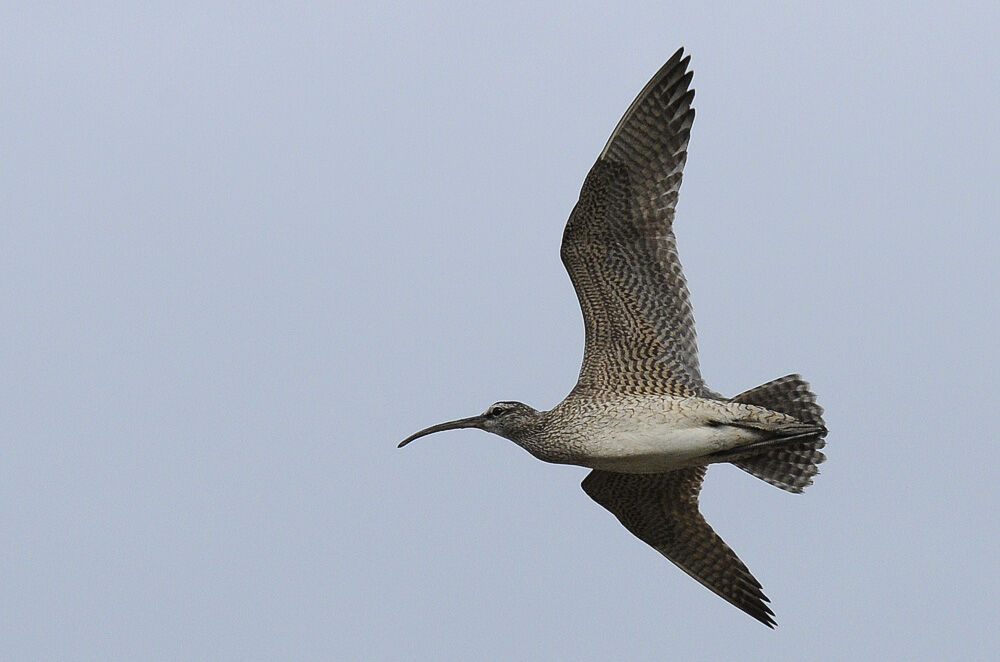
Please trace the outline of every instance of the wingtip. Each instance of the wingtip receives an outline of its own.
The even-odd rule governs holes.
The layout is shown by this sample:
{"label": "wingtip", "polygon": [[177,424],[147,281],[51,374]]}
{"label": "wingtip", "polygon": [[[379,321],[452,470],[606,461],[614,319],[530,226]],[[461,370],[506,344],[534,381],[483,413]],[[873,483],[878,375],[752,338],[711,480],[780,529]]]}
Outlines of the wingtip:
{"label": "wingtip", "polygon": [[615,127],[599,156],[599,160],[605,158],[623,127],[627,124],[634,111],[642,104],[652,90],[661,85],[666,80],[670,81],[667,86],[676,84],[679,80],[684,82],[681,90],[686,97],[687,113],[691,113],[689,123],[694,120],[690,104],[693,99],[693,91],[689,87],[693,77],[693,71],[689,70],[690,55],[684,55],[684,47],[680,47],[660,68],[650,79],[634,99]]}
{"label": "wingtip", "polygon": [[653,79],[660,77],[668,72],[684,72],[688,75],[693,73],[689,68],[691,58],[690,54],[684,55],[684,47],[680,47],[662,66]]}
{"label": "wingtip", "polygon": [[774,613],[768,605],[769,600],[766,596],[761,595],[762,602],[759,605],[759,611],[751,611],[747,609],[743,609],[743,611],[769,628],[775,630],[777,623],[774,617]]}

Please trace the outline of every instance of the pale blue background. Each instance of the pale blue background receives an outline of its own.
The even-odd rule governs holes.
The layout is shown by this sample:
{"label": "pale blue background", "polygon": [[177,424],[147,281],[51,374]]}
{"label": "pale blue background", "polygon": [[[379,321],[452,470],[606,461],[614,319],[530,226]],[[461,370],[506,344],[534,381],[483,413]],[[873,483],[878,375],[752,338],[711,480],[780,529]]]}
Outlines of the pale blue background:
{"label": "pale blue background", "polygon": [[[275,4],[270,7],[196,3],[7,4],[0,17],[0,653],[4,660],[387,659],[988,659],[998,648],[997,337],[1000,104],[1000,14],[995,3],[894,6],[651,2],[624,8],[615,3],[369,6]],[[809,378],[828,412],[830,460],[805,496],[787,495],[729,466],[710,471],[702,509],[766,587],[780,626],[772,632],[723,602],[634,538],[577,487],[585,470],[541,464],[508,442],[473,431],[448,433],[397,451],[394,444],[417,428],[513,398],[550,408],[573,386],[582,350],[582,326],[573,292],[557,256],[562,228],[587,171],[622,112],[653,72],[681,44],[692,54],[698,111],[677,218],[679,244],[695,304],[704,373],[712,387],[731,394],[794,370]]]}

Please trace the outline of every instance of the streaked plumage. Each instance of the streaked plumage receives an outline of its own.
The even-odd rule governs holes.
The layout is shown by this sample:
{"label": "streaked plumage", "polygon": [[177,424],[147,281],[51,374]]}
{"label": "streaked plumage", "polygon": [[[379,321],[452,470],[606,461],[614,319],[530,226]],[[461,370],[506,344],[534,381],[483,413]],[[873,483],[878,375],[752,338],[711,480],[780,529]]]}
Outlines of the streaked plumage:
{"label": "streaked plumage", "polygon": [[626,528],[714,592],[768,626],[775,624],[760,584],[699,513],[698,496],[708,463],[729,462],[780,488],[798,493],[811,482],[823,457],[826,430],[821,410],[808,386],[798,375],[785,376],[729,399],[707,388],[700,374],[692,311],[671,227],[694,115],[688,61],[680,49],[652,78],[623,116],[587,177],[564,231],[561,256],[578,296],[585,324],[585,350],[578,383],[566,398],[550,411],[538,411],[518,402],[497,402],[481,415],[437,425],[410,436],[400,446],[429,433],[471,426],[504,436],[545,461],[592,467],[582,486],[588,495],[616,516]]}

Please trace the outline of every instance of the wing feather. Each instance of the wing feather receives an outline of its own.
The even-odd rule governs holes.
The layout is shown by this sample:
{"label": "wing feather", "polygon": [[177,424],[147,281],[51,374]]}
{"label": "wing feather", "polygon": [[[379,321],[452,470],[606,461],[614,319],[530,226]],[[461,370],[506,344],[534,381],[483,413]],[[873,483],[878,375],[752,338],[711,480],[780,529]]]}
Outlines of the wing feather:
{"label": "wing feather", "polygon": [[561,256],[579,297],[585,324],[586,342],[577,391],[607,391],[680,395],[697,395],[705,392],[698,362],[693,317],[686,284],[678,257],[672,224],[694,114],[688,58],[679,50],[654,76],[625,113],[587,177],[564,232]]}
{"label": "wing feather", "polygon": [[662,474],[626,474],[594,470],[583,480],[582,487],[589,496],[617,517],[628,530],[661,553],[692,577],[724,599],[769,627],[773,627],[775,622],[760,584],[729,546],[717,535],[698,510],[698,497],[706,467],[693,467]]}

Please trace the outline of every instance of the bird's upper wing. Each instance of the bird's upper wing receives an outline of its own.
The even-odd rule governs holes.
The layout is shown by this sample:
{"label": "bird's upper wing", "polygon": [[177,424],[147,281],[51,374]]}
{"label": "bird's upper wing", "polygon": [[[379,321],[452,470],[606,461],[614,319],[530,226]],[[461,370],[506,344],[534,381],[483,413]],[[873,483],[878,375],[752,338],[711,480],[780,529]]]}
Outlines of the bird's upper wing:
{"label": "bird's upper wing", "polygon": [[698,510],[698,495],[706,469],[702,466],[660,474],[626,474],[594,470],[583,480],[582,487],[588,495],[616,516],[629,531],[650,545],[699,582],[738,608],[770,627],[776,624],[760,585],[737,556],[714,531]]}
{"label": "bird's upper wing", "polygon": [[694,113],[691,103],[695,92],[688,89],[692,75],[680,50],[658,71],[627,110],[586,179],[563,235],[561,256],[579,298],[585,324],[585,351],[577,389],[680,395],[700,394],[704,386],[700,373],[692,312],[685,281],[678,258],[672,224]]}

